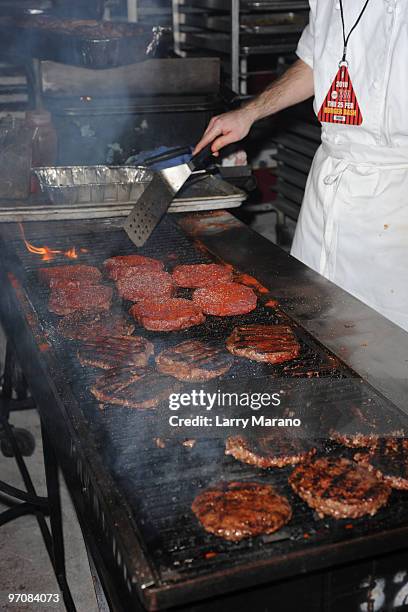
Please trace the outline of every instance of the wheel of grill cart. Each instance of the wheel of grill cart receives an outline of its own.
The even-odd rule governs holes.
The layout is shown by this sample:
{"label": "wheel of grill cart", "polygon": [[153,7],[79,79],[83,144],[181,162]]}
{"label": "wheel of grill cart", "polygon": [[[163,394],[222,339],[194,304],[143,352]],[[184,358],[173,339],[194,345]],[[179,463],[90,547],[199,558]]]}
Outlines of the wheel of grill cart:
{"label": "wheel of grill cart", "polygon": [[[13,428],[14,436],[18,447],[20,451],[23,456],[27,457],[31,456],[34,452],[35,448],[35,439],[32,434],[28,431],[24,429],[20,428]],[[10,458],[14,456],[14,452],[12,446],[10,442],[7,438],[2,438],[0,442],[0,447],[2,454],[6,457]]]}

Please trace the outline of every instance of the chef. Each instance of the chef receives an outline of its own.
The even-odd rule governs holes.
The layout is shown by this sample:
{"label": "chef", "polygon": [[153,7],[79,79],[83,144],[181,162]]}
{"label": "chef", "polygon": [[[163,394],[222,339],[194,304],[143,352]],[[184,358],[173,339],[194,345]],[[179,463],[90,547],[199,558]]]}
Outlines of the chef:
{"label": "chef", "polygon": [[310,19],[297,48],[298,60],[284,75],[260,95],[239,109],[213,118],[195,151],[213,141],[212,149],[217,154],[221,148],[246,136],[254,122],[308,98],[314,94],[314,107],[322,124],[322,144],[315,155],[308,181],[292,248],[293,255],[391,320],[408,331],[408,88],[406,84],[408,48],[408,2],[404,0],[310,0]]}

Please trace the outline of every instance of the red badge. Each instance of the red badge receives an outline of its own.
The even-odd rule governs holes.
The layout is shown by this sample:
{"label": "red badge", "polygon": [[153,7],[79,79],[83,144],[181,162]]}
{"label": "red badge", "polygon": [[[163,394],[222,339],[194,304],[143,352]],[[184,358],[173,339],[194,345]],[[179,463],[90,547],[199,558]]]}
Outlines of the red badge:
{"label": "red badge", "polygon": [[352,125],[361,125],[363,120],[357,99],[353,88],[348,69],[347,64],[341,64],[338,72],[324,101],[318,115],[319,121],[337,124]]}

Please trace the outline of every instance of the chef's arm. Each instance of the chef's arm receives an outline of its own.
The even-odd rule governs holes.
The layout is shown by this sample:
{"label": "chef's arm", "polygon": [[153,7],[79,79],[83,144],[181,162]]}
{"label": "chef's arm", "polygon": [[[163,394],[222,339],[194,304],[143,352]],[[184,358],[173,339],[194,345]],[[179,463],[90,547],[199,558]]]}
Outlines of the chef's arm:
{"label": "chef's arm", "polygon": [[196,146],[194,153],[198,152],[212,142],[212,151],[217,155],[219,150],[227,145],[238,141],[247,136],[253,123],[260,119],[264,118],[307,99],[313,95],[314,89],[313,71],[311,67],[300,59],[279,78],[275,81],[262,93],[254,99],[244,105],[239,109],[212,118],[203,136]]}

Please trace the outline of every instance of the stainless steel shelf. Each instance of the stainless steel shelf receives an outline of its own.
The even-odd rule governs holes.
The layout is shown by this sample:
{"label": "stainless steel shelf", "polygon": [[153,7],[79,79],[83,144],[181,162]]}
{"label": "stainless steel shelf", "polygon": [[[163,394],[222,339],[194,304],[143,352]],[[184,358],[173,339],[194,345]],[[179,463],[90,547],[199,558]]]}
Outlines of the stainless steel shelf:
{"label": "stainless steel shelf", "polygon": [[[265,67],[265,63],[259,56],[271,56],[271,72],[280,57],[294,54],[300,36],[307,22],[309,13],[308,1],[272,0],[173,0],[173,16],[176,50],[186,55],[197,50],[220,54],[225,65],[229,60],[230,68],[225,71],[230,77],[230,86],[239,96],[258,92],[259,86],[255,80],[249,81],[249,74],[257,72],[256,61],[259,69]],[[249,66],[249,56],[254,58]]]}
{"label": "stainless steel shelf", "polygon": [[[309,4],[307,0],[258,0],[241,0],[240,5],[240,11],[274,11],[309,10]],[[231,8],[231,0],[190,0],[189,5],[193,7],[204,8],[210,10],[229,11]]]}
{"label": "stainless steel shelf", "polygon": [[[185,32],[185,40],[186,44],[203,49],[215,51],[226,54],[230,53],[231,41],[229,36],[221,33],[199,33]],[[296,41],[281,40],[267,44],[255,44],[255,42],[248,44],[243,43],[239,49],[241,56],[294,52],[296,48]]]}
{"label": "stainless steel shelf", "polygon": [[[246,15],[242,15],[240,22],[240,32],[248,34],[265,35],[300,34],[307,23],[308,17],[307,13],[299,13],[288,12],[271,15],[258,15],[254,14]],[[231,18],[227,15],[221,15],[215,16],[202,13],[186,13],[184,16],[184,24],[206,30],[212,30],[227,33],[231,33]]]}

